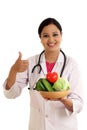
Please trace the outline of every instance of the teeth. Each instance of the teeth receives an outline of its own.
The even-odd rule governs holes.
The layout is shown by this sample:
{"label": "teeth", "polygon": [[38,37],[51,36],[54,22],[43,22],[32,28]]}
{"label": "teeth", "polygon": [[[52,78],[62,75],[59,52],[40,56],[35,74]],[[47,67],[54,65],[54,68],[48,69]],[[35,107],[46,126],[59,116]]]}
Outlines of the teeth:
{"label": "teeth", "polygon": [[52,44],[48,44],[48,46],[52,46],[51,47],[55,45],[54,43]]}

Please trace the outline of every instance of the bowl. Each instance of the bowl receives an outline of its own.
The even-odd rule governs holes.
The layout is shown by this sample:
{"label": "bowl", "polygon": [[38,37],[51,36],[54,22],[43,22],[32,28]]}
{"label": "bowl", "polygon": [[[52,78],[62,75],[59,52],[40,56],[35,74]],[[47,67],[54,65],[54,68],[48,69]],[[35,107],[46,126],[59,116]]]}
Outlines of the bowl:
{"label": "bowl", "polygon": [[49,99],[55,99],[62,98],[68,95],[69,94],[69,90],[64,90],[60,91],[56,91],[52,92],[44,91],[40,91],[40,93],[42,96],[43,97]]}

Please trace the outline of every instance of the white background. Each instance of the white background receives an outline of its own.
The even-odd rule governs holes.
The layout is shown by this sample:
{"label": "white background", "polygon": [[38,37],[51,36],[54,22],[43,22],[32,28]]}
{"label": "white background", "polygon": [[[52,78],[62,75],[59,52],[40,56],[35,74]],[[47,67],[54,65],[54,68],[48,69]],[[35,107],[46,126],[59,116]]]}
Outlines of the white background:
{"label": "white background", "polygon": [[29,100],[28,86],[24,89],[20,97],[19,97],[15,99],[6,99],[3,93],[3,85],[4,81],[7,77],[10,68],[13,63],[14,63],[18,56],[18,52],[21,51],[23,55],[23,59],[25,59],[32,55],[39,53],[42,51],[42,47],[38,35],[37,31],[39,25],[42,20],[48,17],[53,17],[57,19],[61,24],[63,29],[63,35],[62,48],[64,52],[71,56],[75,58],[81,67],[82,75],[83,79],[84,99],[84,107],[81,113],[78,114],[78,122],[79,130],[82,130],[84,126],[86,130],[87,128],[87,122],[85,118],[87,117],[87,85],[86,80],[87,74],[87,57],[86,59],[87,51],[87,45],[86,47],[87,41],[87,16],[86,12],[87,12],[86,0],[52,0],[54,1],[48,0],[30,0],[32,1],[26,0],[0,0],[0,129],[5,130],[27,130],[28,128],[29,114],[30,107],[29,109]]}

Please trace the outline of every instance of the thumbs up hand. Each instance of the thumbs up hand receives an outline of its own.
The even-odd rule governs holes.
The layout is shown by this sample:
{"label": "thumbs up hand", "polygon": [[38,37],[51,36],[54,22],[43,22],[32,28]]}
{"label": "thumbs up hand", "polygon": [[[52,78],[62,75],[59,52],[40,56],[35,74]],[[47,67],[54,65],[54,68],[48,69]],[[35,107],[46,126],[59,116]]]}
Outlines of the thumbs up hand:
{"label": "thumbs up hand", "polygon": [[23,72],[27,70],[29,65],[28,60],[22,60],[22,54],[23,53],[19,52],[19,56],[14,65],[13,66],[14,70],[17,72]]}

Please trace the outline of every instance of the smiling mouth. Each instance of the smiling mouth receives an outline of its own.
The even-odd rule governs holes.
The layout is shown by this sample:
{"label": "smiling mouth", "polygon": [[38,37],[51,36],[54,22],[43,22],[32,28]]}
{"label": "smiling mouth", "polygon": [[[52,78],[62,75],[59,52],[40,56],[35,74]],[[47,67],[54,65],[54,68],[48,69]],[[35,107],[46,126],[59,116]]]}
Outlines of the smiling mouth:
{"label": "smiling mouth", "polygon": [[57,44],[55,43],[48,43],[47,45],[50,47],[53,47]]}

